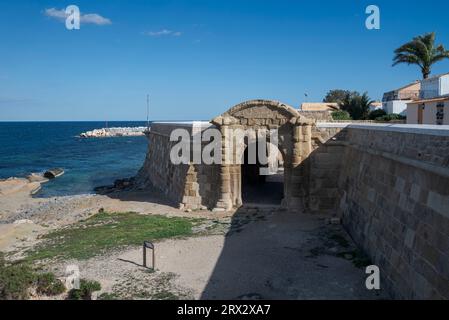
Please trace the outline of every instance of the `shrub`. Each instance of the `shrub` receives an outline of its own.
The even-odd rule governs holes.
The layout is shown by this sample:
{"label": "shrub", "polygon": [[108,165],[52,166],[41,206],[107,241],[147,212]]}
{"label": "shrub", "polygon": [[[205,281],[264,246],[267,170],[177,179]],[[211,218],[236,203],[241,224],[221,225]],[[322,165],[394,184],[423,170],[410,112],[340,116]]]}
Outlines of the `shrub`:
{"label": "shrub", "polygon": [[80,288],[78,289],[73,289],[69,291],[68,298],[70,300],[91,300],[92,298],[92,293],[96,291],[100,291],[101,290],[101,286],[99,282],[95,281],[91,281],[83,279],[81,279],[80,282]]}
{"label": "shrub", "polygon": [[0,300],[19,300],[28,298],[28,290],[32,285],[35,279],[35,275],[33,271],[29,265],[23,263],[19,263],[7,265],[3,258],[1,258],[0,267]]}
{"label": "shrub", "polygon": [[372,102],[368,96],[366,92],[361,95],[357,92],[351,92],[347,93],[343,100],[339,104],[340,109],[346,111],[350,114],[351,118],[355,120],[364,120],[368,117],[370,106]]}
{"label": "shrub", "polygon": [[48,296],[60,294],[65,291],[65,287],[61,281],[55,277],[55,275],[51,273],[36,274],[29,264],[21,261],[10,263],[5,261],[4,254],[0,252],[0,300],[18,300],[27,299],[29,295],[29,288],[35,286],[37,293]]}
{"label": "shrub", "polygon": [[387,122],[397,120],[402,120],[406,119],[406,117],[399,114],[397,114],[391,113],[393,114],[388,114],[381,117],[376,118],[375,120],[378,121],[383,122]]}
{"label": "shrub", "polygon": [[370,120],[376,120],[376,119],[384,116],[388,114],[382,109],[376,109],[369,113],[368,118]]}
{"label": "shrub", "polygon": [[36,289],[37,293],[48,296],[52,296],[61,294],[65,291],[65,287],[61,280],[57,279],[53,273],[43,273],[45,274],[41,274],[37,275],[36,280]]}
{"label": "shrub", "polygon": [[348,112],[341,110],[337,111],[333,111],[331,114],[333,120],[352,120],[352,119]]}
{"label": "shrub", "polygon": [[119,299],[118,295],[115,293],[111,293],[105,292],[98,296],[98,300],[115,300]]}

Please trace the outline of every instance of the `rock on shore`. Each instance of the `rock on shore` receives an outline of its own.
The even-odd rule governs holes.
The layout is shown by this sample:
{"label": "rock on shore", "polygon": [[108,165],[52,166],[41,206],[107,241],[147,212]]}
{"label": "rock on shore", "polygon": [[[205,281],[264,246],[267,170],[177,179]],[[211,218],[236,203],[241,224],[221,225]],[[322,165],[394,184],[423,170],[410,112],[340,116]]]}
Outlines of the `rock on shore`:
{"label": "rock on shore", "polygon": [[0,179],[0,196],[12,195],[13,194],[21,193],[35,195],[41,188],[41,184],[48,182],[50,179],[54,179],[64,174],[64,170],[59,168],[55,168],[47,171],[44,174],[34,173],[29,174],[26,178],[21,178],[13,177],[6,179]]}
{"label": "rock on shore", "polygon": [[111,137],[134,136],[143,136],[147,128],[145,127],[114,127],[116,128],[111,128],[93,129],[95,130],[85,132],[80,134],[79,137],[84,138],[98,138]]}
{"label": "rock on shore", "polygon": [[31,181],[25,178],[11,178],[4,180],[0,180],[0,196],[4,196],[9,195],[16,193],[21,192],[32,194],[36,193],[40,188],[41,182],[35,181]]}
{"label": "rock on shore", "polygon": [[53,168],[55,169],[51,169],[45,172],[43,176],[48,179],[54,179],[64,174],[64,170],[60,168]]}

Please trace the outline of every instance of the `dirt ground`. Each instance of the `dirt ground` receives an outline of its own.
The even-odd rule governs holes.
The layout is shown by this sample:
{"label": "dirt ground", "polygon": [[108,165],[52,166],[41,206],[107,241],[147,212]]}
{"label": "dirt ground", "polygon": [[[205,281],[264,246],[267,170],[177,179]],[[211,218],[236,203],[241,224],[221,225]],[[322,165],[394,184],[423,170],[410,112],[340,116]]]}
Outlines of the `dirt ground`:
{"label": "dirt ground", "polygon": [[127,248],[83,261],[66,261],[47,267],[61,278],[67,265],[79,265],[81,277],[99,281],[103,287],[100,293],[107,293],[109,298],[136,299],[383,299],[389,298],[384,292],[366,290],[364,268],[357,267],[357,249],[341,225],[328,224],[328,217],[282,211],[272,207],[245,207],[231,213],[213,213],[209,211],[185,212],[175,208],[155,191],[137,192],[120,192],[109,195],[91,195],[45,199],[34,199],[29,194],[29,188],[19,192],[0,194],[0,251],[18,252],[35,245],[38,235],[71,223],[97,212],[100,208],[112,212],[137,212],[145,214],[161,214],[173,216],[204,217],[223,226],[212,233],[181,239],[170,239],[156,243],[156,272],[142,267],[142,247]]}

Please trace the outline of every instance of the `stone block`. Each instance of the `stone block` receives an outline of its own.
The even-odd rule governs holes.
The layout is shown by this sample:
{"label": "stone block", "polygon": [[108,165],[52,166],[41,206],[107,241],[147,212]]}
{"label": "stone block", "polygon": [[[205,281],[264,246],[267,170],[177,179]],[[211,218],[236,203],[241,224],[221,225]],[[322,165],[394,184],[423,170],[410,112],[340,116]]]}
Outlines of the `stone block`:
{"label": "stone block", "polygon": [[400,193],[402,193],[404,191],[405,185],[405,180],[400,177],[396,177],[396,179],[394,189]]}
{"label": "stone block", "polygon": [[437,212],[443,215],[447,218],[449,218],[449,195],[442,195],[433,191],[430,191],[428,195],[427,202],[427,206],[431,208]]}
{"label": "stone block", "polygon": [[415,237],[415,233],[412,229],[408,228],[407,228],[405,236],[405,238],[404,242],[405,246],[411,249],[413,248],[414,241]]}

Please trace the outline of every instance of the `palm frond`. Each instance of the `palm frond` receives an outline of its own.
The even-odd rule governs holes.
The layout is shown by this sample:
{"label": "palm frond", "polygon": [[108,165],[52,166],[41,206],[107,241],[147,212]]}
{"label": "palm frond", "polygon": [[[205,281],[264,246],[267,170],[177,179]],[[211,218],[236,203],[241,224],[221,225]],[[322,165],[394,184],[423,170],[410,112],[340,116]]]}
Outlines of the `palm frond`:
{"label": "palm frond", "polygon": [[410,65],[413,64],[418,65],[421,69],[424,79],[430,74],[432,65],[439,61],[449,58],[449,51],[445,50],[444,46],[442,45],[435,46],[435,33],[431,32],[415,37],[410,41],[401,46],[394,51],[395,55],[393,59],[393,66],[403,63]]}

